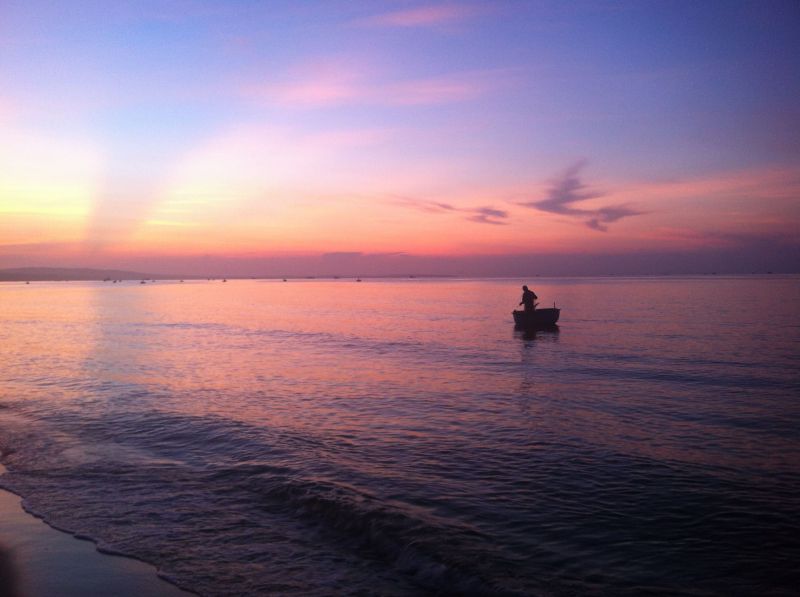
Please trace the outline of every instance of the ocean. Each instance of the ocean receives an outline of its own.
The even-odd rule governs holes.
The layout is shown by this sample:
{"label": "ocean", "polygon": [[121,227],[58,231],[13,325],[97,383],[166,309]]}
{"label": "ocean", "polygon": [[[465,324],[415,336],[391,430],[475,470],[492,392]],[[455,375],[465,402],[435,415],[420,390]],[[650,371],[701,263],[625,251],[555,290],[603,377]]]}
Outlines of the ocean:
{"label": "ocean", "polygon": [[[154,563],[166,579],[202,595],[795,595],[800,583],[800,276],[697,277],[490,279],[251,280],[166,282],[0,283],[0,454],[9,472],[0,478],[0,485],[23,496],[26,506],[54,526],[96,541],[102,549]],[[541,305],[562,308],[558,329],[527,333],[515,330],[511,315],[525,282],[538,294]]]}

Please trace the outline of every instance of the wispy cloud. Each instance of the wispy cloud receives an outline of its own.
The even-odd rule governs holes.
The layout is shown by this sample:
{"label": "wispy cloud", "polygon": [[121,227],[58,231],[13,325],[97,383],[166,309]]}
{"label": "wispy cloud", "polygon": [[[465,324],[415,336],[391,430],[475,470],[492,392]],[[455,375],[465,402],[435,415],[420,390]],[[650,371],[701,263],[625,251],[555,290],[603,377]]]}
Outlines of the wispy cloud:
{"label": "wispy cloud", "polygon": [[472,100],[509,83],[512,74],[505,70],[477,71],[403,80],[393,80],[387,76],[380,76],[370,69],[343,63],[326,63],[297,68],[281,80],[242,86],[241,92],[243,96],[254,101],[291,108],[309,109],[351,105],[408,106],[449,104]]}
{"label": "wispy cloud", "polygon": [[504,225],[508,223],[501,220],[508,218],[508,214],[506,211],[497,209],[490,207],[481,207],[468,210],[474,213],[466,219],[473,222],[486,224],[499,225]]}
{"label": "wispy cloud", "polygon": [[242,93],[249,98],[267,103],[290,107],[313,108],[349,103],[364,95],[363,75],[358,68],[336,63],[324,63],[297,68],[283,80],[263,84],[246,86]]}
{"label": "wispy cloud", "polygon": [[375,99],[387,104],[398,105],[425,105],[453,103],[469,100],[477,97],[493,87],[490,77],[483,73],[471,73],[469,74],[452,75],[404,81],[390,84],[378,90]]}
{"label": "wispy cloud", "polygon": [[374,15],[356,21],[357,25],[369,27],[410,28],[432,27],[446,25],[465,20],[483,11],[481,7],[464,3],[444,3],[418,6],[413,8],[388,12]]}
{"label": "wispy cloud", "polygon": [[394,203],[420,211],[431,213],[451,213],[455,212],[459,213],[466,214],[465,219],[472,222],[484,224],[497,225],[507,225],[506,219],[510,216],[507,211],[499,209],[489,206],[485,206],[465,208],[457,207],[449,203],[413,198],[402,198],[395,201]]}
{"label": "wispy cloud", "polygon": [[588,227],[599,231],[608,231],[607,224],[619,221],[624,218],[635,216],[644,213],[630,207],[626,204],[621,204],[591,209],[575,206],[579,203],[604,196],[604,193],[589,190],[580,177],[580,172],[586,164],[585,160],[581,160],[566,170],[562,176],[555,180],[547,193],[547,198],[533,201],[522,202],[518,205],[551,213],[574,217],[583,219]]}

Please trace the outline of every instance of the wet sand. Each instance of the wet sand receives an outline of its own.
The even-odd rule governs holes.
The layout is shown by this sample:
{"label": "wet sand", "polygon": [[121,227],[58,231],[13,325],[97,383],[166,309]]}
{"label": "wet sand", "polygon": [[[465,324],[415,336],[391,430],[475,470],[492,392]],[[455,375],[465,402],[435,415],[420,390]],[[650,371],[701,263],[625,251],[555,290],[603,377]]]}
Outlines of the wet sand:
{"label": "wet sand", "polygon": [[[91,541],[80,540],[66,533],[57,530],[24,511],[19,496],[0,489],[0,597],[83,597],[87,595],[113,595],[117,597],[186,597],[190,594],[157,577],[155,567],[130,558],[101,554]],[[0,465],[0,475],[5,472],[4,466]]]}

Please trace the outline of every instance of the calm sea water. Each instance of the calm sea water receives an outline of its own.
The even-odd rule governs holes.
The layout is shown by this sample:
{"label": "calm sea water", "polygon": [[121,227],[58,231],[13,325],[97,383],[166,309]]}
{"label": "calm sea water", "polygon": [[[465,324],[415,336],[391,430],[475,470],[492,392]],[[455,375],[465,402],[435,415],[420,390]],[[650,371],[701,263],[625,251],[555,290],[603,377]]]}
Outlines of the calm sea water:
{"label": "calm sea water", "polygon": [[[790,595],[800,582],[800,277],[528,279],[524,280],[274,281],[4,284],[0,286],[0,451],[9,470],[0,483],[23,496],[30,508],[57,526],[97,540],[102,547],[153,562],[169,580],[205,595],[398,595],[425,594],[501,595]],[[563,307],[559,330],[527,334],[514,330],[511,315],[526,281],[545,304]]]}

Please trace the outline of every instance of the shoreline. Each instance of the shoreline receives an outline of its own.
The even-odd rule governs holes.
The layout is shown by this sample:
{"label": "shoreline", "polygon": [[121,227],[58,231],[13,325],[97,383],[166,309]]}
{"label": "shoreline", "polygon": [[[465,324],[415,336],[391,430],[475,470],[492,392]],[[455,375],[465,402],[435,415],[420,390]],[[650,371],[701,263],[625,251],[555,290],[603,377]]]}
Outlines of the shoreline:
{"label": "shoreline", "polygon": [[[195,594],[179,588],[159,576],[154,566],[136,559],[120,555],[101,553],[93,541],[78,538],[49,525],[42,519],[26,511],[19,496],[0,487],[0,597],[83,597],[87,595],[113,595],[117,597],[186,597]],[[0,463],[0,476],[6,473],[5,467]]]}

